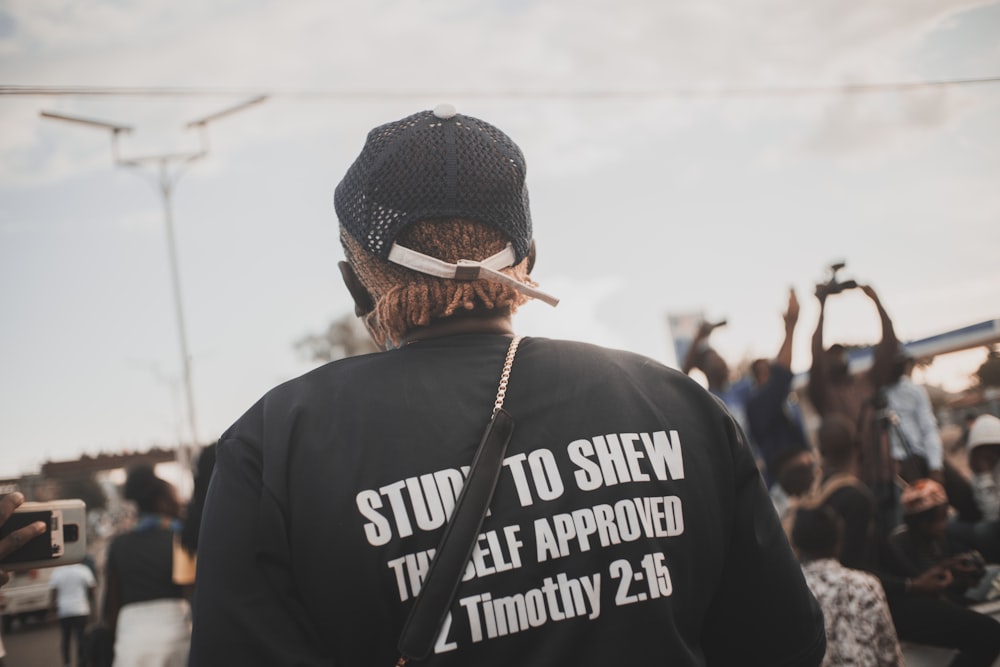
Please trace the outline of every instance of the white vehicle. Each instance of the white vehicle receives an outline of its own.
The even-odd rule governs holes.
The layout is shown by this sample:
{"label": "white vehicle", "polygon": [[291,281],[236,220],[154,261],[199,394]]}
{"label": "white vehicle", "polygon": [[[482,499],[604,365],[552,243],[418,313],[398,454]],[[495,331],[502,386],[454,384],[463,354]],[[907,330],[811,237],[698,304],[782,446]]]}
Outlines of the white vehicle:
{"label": "white vehicle", "polygon": [[22,572],[9,572],[11,578],[8,584],[0,588],[0,615],[2,615],[2,632],[8,633],[16,620],[23,624],[32,619],[44,622],[48,618],[52,597],[49,585],[51,568],[29,570]]}

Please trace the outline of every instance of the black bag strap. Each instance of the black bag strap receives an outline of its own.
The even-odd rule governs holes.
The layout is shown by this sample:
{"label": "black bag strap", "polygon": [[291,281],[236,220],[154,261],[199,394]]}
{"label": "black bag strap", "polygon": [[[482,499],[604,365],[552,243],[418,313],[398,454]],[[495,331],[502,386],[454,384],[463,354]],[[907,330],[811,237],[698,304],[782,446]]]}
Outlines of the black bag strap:
{"label": "black bag strap", "polygon": [[439,545],[400,636],[397,647],[401,655],[395,666],[401,667],[411,660],[423,660],[430,654],[445,617],[450,607],[477,539],[494,492],[514,425],[512,417],[502,409],[512,362],[521,338],[516,336],[510,344],[501,377],[492,417],[486,429]]}

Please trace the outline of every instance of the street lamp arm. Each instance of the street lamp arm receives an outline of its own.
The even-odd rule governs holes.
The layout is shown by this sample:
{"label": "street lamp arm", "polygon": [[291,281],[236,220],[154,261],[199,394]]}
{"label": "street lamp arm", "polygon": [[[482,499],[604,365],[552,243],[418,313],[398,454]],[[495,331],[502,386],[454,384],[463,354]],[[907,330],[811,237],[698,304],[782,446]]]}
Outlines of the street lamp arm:
{"label": "street lamp arm", "polygon": [[206,124],[260,103],[268,99],[268,95],[260,95],[233,106],[197,119],[187,123],[185,127],[189,128],[208,125]]}
{"label": "street lamp arm", "polygon": [[120,155],[118,138],[121,133],[131,133],[132,127],[110,122],[59,113],[43,111],[39,114],[45,118],[85,125],[111,131],[112,153],[113,158],[116,164],[124,164]]}
{"label": "street lamp arm", "polygon": [[103,129],[110,130],[115,133],[124,132],[132,132],[132,127],[110,122],[64,114],[46,111],[40,111],[40,116],[47,118],[97,127]]}

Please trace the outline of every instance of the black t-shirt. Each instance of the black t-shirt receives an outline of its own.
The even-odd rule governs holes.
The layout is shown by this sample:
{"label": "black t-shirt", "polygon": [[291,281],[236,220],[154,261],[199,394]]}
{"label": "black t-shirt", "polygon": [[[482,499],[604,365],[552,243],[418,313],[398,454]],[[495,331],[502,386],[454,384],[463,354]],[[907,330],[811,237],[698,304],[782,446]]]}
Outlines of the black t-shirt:
{"label": "black t-shirt", "polygon": [[173,583],[172,573],[173,561],[173,531],[166,528],[154,528],[146,530],[127,532],[115,537],[108,548],[107,571],[116,573],[119,581],[122,605],[166,598],[178,598],[183,596],[182,588]]}
{"label": "black t-shirt", "polygon": [[[504,406],[516,423],[490,512],[435,650],[426,665],[603,665],[614,664],[819,665],[826,645],[822,616],[805,583],[739,428],[716,400],[692,380],[645,357],[584,344],[527,337],[517,353]],[[271,391],[222,436],[202,524],[193,615],[192,665],[390,665],[395,659],[398,636],[489,418],[509,338],[496,335],[465,335],[422,341],[397,350],[333,362]]]}

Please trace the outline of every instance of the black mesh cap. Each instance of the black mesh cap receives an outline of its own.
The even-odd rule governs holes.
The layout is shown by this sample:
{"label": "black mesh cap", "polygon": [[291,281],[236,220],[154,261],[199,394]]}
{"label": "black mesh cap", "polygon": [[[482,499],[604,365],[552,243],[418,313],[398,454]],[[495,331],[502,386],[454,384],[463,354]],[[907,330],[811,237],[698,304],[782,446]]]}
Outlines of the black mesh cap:
{"label": "black mesh cap", "polygon": [[527,256],[532,236],[525,161],[519,148],[506,134],[484,121],[457,113],[448,105],[442,105],[433,111],[424,111],[369,131],[364,147],[336,189],[334,199],[336,212],[342,226],[366,250],[385,260],[399,232],[408,225],[418,221],[449,218],[464,218],[490,225],[500,230],[512,243],[518,262]]}

